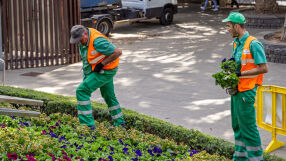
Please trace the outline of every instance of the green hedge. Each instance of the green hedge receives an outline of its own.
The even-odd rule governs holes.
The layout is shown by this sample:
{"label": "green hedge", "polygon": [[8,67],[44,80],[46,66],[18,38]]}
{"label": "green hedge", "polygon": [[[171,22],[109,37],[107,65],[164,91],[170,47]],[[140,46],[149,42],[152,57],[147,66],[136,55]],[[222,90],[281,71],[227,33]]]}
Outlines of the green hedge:
{"label": "green hedge", "polygon": [[[217,153],[231,159],[234,152],[234,144],[225,140],[207,135],[200,132],[196,130],[183,128],[182,126],[176,126],[170,123],[161,120],[137,113],[131,110],[127,110],[123,108],[123,111],[127,127],[136,129],[141,131],[150,133],[161,137],[162,138],[170,138],[174,140],[179,143],[183,143],[188,145],[192,148],[200,151],[205,150],[211,154]],[[58,112],[70,114],[76,117],[77,113],[77,109],[76,98],[72,97],[65,96],[40,92],[32,90],[5,86],[0,86],[0,94],[33,99],[42,100],[44,101],[44,105],[41,109],[41,112],[44,112],[48,114]],[[92,106],[94,107],[94,116],[97,121],[102,121],[111,120],[109,113],[105,104],[98,103],[96,102],[92,102]],[[285,161],[285,159],[274,156],[268,153],[264,153],[264,161]]]}

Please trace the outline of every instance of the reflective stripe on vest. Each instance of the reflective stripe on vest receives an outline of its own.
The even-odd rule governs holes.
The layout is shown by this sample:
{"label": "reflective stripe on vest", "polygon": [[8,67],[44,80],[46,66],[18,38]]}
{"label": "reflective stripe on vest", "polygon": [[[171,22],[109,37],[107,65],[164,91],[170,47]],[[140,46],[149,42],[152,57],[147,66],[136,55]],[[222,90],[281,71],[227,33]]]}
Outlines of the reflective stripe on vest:
{"label": "reflective stripe on vest", "polygon": [[[244,45],[242,54],[241,59],[241,72],[250,70],[257,67],[259,66],[257,64],[256,66],[252,55],[250,51],[250,45],[253,40],[257,40],[255,37],[251,36],[249,36],[246,40]],[[238,91],[242,92],[245,91],[250,90],[254,88],[256,84],[258,85],[262,85],[263,79],[263,74],[261,74],[259,75],[243,76],[239,77],[240,81],[238,85]],[[235,49],[236,45],[234,42],[233,49]]]}
{"label": "reflective stripe on vest", "polygon": [[[92,68],[93,71],[95,67],[98,63],[99,63],[103,61],[107,56],[104,55],[96,51],[96,50],[93,45],[93,43],[96,38],[103,37],[110,41],[107,37],[96,30],[92,28],[89,28],[90,32],[90,38],[88,48],[87,59]],[[119,63],[119,58],[117,58],[117,59],[110,63],[104,66],[103,69],[108,70],[109,70],[113,69],[117,67]]]}

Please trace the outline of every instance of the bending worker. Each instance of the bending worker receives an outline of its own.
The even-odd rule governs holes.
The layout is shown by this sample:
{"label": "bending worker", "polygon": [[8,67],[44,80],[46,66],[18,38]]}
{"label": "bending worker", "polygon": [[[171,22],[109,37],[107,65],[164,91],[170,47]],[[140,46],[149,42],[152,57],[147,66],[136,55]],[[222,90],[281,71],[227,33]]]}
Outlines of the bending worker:
{"label": "bending worker", "polygon": [[78,114],[79,120],[81,125],[88,125],[92,130],[96,128],[95,127],[90,98],[92,92],[99,88],[102,96],[108,106],[108,109],[114,122],[114,126],[124,125],[124,120],[120,106],[115,95],[114,90],[113,78],[117,72],[119,61],[119,57],[122,53],[121,49],[117,48],[111,43],[107,37],[96,30],[92,28],[87,28],[81,25],[74,25],[71,30],[71,34],[70,43],[74,44],[78,43],[78,45],[82,59],[83,65],[83,81],[78,87],[76,91],[77,103]]}
{"label": "bending worker", "polygon": [[232,57],[234,57],[239,66],[236,73],[239,77],[240,81],[238,85],[238,93],[231,95],[231,111],[232,127],[234,132],[235,142],[235,152],[233,158],[234,160],[245,161],[259,161],[263,160],[263,150],[261,146],[261,141],[258,129],[257,128],[255,114],[255,110],[254,106],[257,86],[262,85],[263,79],[263,73],[268,73],[268,67],[263,45],[254,37],[249,35],[249,34],[244,27],[245,22],[245,17],[241,14],[237,12],[232,12],[228,17],[221,22],[226,22],[226,25],[229,32],[234,39],[232,53]]}

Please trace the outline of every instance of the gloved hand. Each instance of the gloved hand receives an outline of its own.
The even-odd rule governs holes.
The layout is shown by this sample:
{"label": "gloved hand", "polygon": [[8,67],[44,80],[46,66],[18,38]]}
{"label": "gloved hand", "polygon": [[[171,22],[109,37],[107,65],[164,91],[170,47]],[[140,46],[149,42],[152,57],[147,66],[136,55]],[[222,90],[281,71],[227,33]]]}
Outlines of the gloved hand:
{"label": "gloved hand", "polygon": [[241,75],[241,71],[237,71],[235,72],[238,77],[242,76]]}
{"label": "gloved hand", "polygon": [[235,88],[227,88],[226,91],[227,94],[234,95],[238,92],[238,90],[235,86]]}
{"label": "gloved hand", "polygon": [[104,66],[101,62],[95,66],[94,71],[95,72],[99,73],[102,69]]}

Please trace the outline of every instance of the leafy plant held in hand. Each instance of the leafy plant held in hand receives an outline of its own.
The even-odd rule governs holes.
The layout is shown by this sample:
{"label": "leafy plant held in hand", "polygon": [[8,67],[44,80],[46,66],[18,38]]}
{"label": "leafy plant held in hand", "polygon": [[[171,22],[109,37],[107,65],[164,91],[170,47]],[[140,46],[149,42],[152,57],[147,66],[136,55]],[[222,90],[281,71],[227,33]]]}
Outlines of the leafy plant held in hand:
{"label": "leafy plant held in hand", "polygon": [[211,76],[216,79],[215,80],[216,85],[220,85],[223,89],[228,88],[235,88],[239,82],[239,79],[235,73],[236,69],[237,69],[238,65],[235,61],[235,59],[233,58],[228,59],[224,58],[221,63],[220,65],[221,69],[221,72],[216,73]]}

